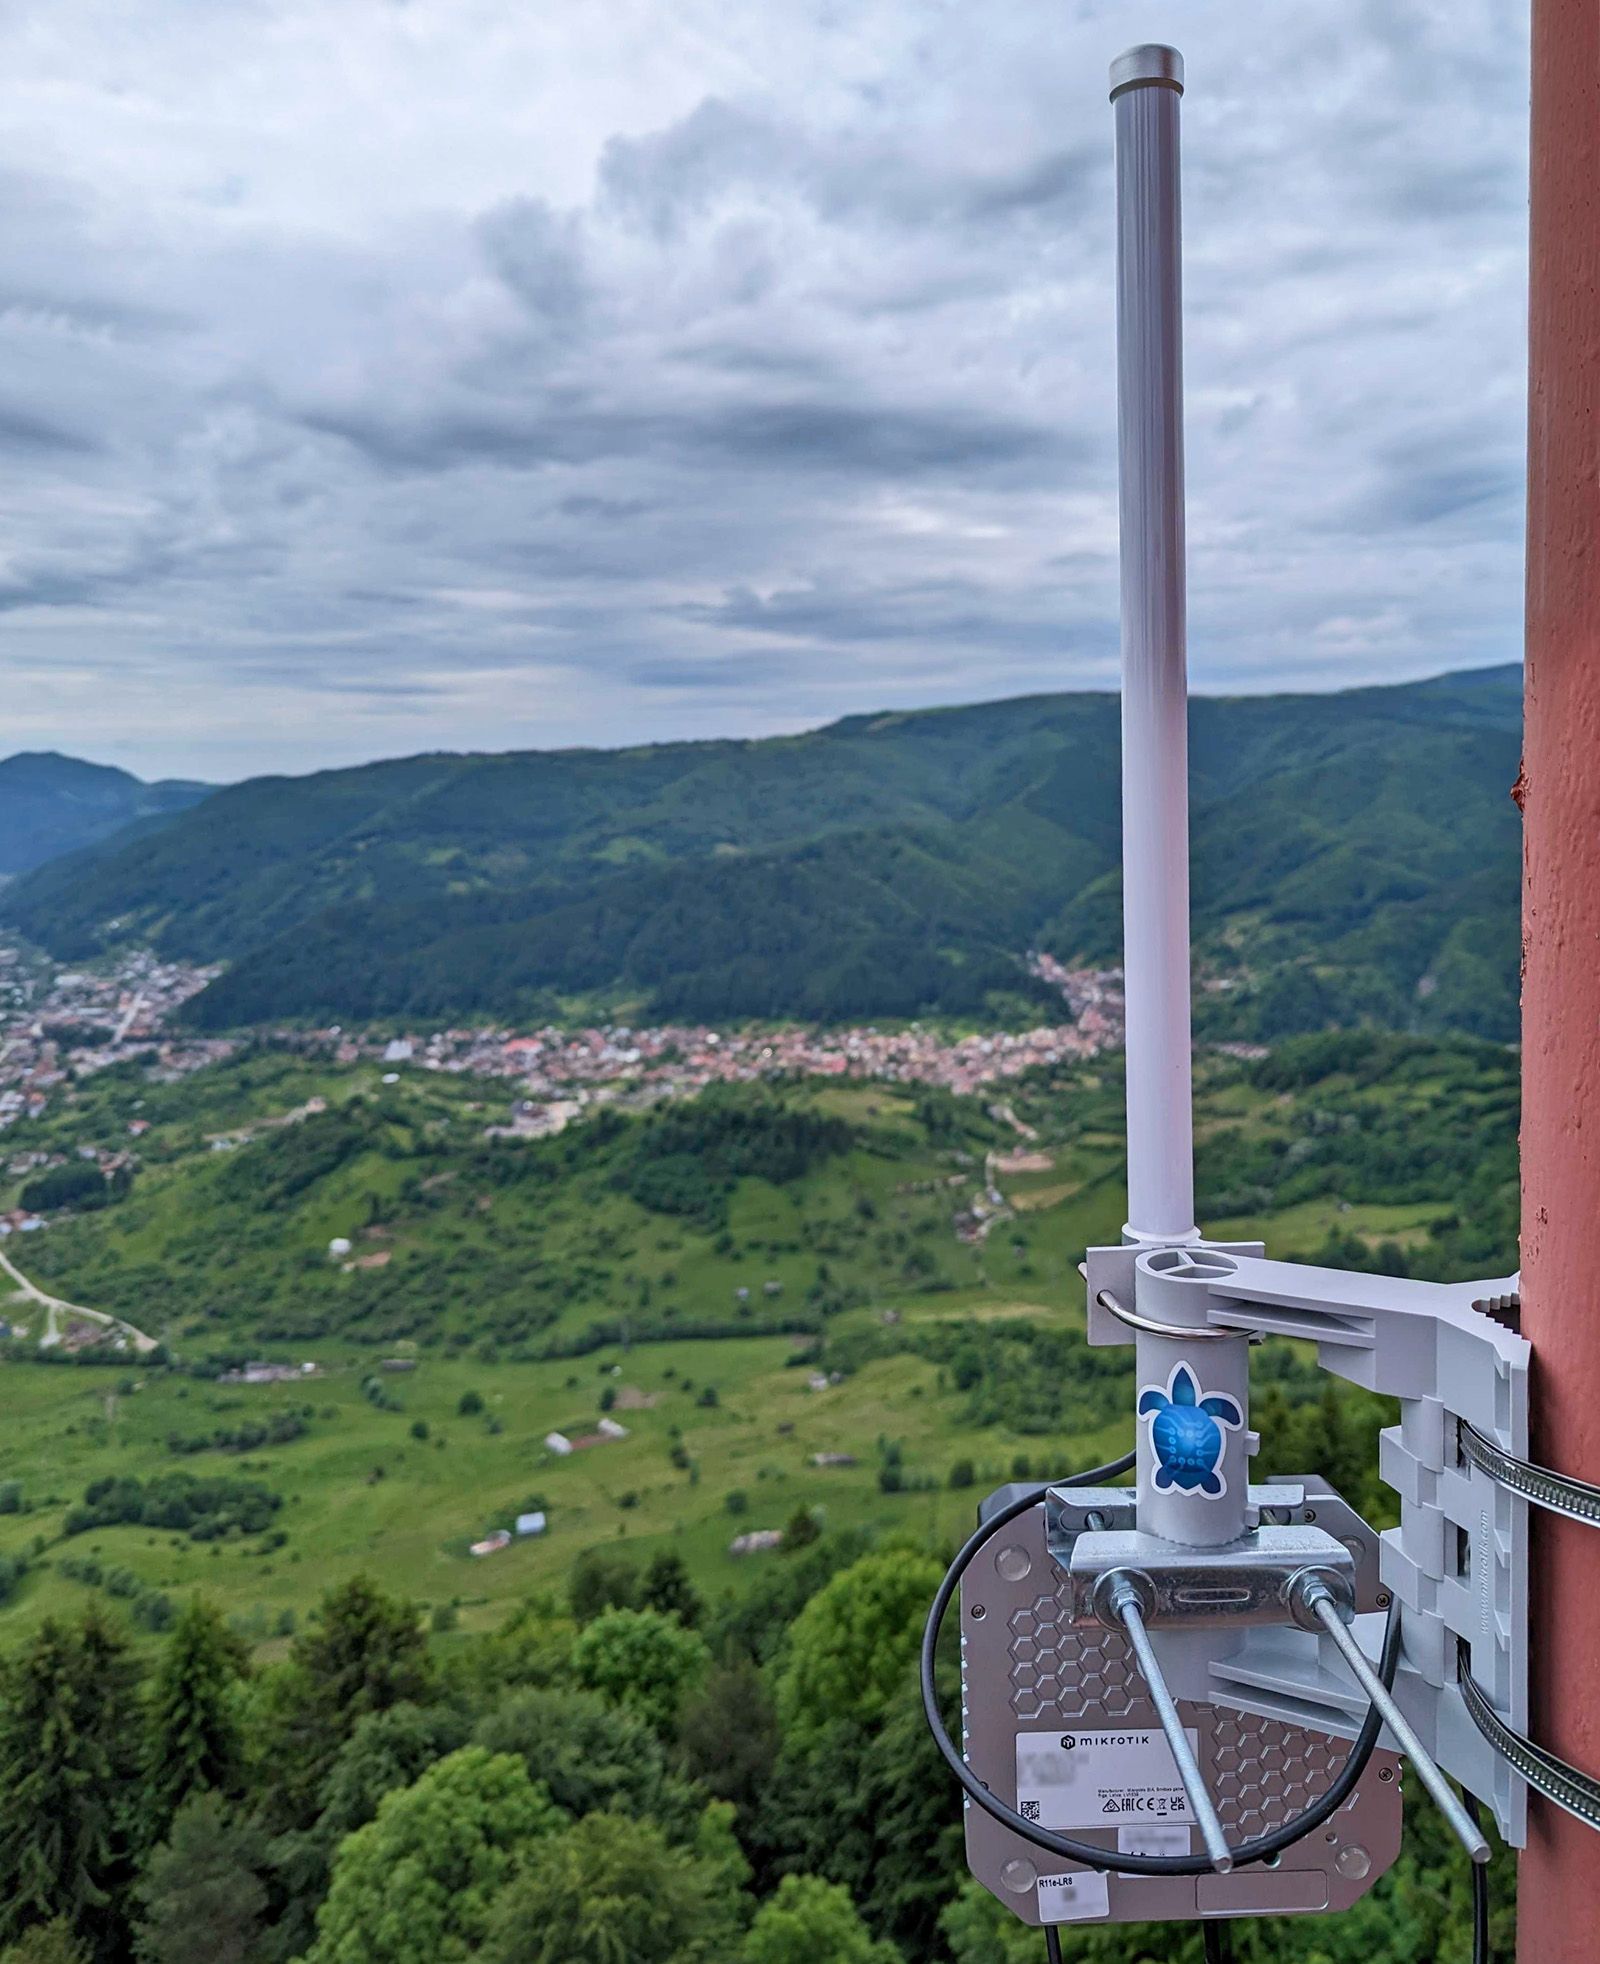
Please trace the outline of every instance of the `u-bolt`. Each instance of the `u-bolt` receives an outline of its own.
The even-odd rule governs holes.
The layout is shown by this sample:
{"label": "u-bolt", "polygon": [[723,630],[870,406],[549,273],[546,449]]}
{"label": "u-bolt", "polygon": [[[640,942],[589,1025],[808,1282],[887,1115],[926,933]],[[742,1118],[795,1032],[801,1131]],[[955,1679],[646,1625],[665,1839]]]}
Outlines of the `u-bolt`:
{"label": "u-bolt", "polygon": [[1174,1700],[1164,1678],[1144,1623],[1144,1604],[1151,1585],[1135,1571],[1114,1570],[1105,1575],[1097,1592],[1097,1610],[1103,1620],[1125,1631],[1134,1652],[1215,1872],[1229,1874],[1235,1862]]}
{"label": "u-bolt", "polygon": [[1290,1611],[1303,1627],[1318,1627],[1328,1635],[1444,1815],[1448,1825],[1476,1864],[1490,1860],[1491,1848],[1354,1639],[1346,1620],[1352,1613],[1347,1590],[1337,1589],[1326,1574],[1312,1569],[1290,1578],[1285,1594]]}

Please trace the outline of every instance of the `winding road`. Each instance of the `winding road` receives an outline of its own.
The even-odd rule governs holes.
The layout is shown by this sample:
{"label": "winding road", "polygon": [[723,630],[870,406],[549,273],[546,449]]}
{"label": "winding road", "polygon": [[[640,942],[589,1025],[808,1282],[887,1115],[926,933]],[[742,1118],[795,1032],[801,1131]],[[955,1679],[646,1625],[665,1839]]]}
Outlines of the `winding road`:
{"label": "winding road", "polygon": [[23,1275],[5,1253],[0,1252],[0,1268],[16,1284],[18,1293],[44,1307],[47,1313],[45,1330],[41,1342],[47,1345],[60,1341],[57,1317],[63,1313],[105,1325],[126,1335],[136,1351],[144,1355],[157,1347],[156,1340],[121,1318],[49,1295]]}

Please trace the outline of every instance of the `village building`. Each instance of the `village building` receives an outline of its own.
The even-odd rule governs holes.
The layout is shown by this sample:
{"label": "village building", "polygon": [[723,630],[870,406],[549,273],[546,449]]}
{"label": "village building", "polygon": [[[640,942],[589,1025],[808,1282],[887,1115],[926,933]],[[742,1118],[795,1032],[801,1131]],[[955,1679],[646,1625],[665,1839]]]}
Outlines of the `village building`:
{"label": "village building", "polygon": [[781,1547],[784,1537],[782,1529],[752,1531],[735,1537],[729,1545],[729,1553],[734,1556],[741,1557],[757,1553],[774,1551]]}

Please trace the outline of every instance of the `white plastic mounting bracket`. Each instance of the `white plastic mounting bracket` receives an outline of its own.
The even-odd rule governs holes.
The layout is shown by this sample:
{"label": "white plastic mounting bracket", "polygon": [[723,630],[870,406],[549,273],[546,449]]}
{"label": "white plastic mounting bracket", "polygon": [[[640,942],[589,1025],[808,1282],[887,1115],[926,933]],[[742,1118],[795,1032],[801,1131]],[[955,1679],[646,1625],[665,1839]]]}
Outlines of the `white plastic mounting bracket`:
{"label": "white plastic mounting bracket", "polygon": [[[1516,1848],[1526,1841],[1526,1784],[1486,1741],[1465,1707],[1460,1682],[1466,1669],[1498,1716],[1518,1734],[1528,1731],[1527,1646],[1528,1546],[1527,1502],[1461,1456],[1462,1420],[1511,1455],[1528,1456],[1528,1342],[1475,1306],[1515,1292],[1515,1277],[1446,1285],[1265,1259],[1258,1244],[1207,1244],[1224,1272],[1209,1286],[1211,1326],[1313,1341],[1322,1367],[1362,1387],[1400,1400],[1401,1423],[1381,1433],[1379,1474],[1400,1498],[1400,1525],[1381,1536],[1380,1580],[1401,1606],[1404,1642],[1393,1695],[1438,1763],[1492,1809],[1502,1836]],[[1348,1686],[1351,1731],[1364,1703],[1327,1639],[1290,1629],[1261,1630],[1211,1674],[1215,1702],[1269,1716],[1303,1716],[1309,1701],[1326,1708],[1333,1687]],[[1097,1302],[1103,1291],[1136,1308],[1136,1247],[1112,1246],[1087,1251],[1089,1343],[1127,1343],[1131,1332]]]}

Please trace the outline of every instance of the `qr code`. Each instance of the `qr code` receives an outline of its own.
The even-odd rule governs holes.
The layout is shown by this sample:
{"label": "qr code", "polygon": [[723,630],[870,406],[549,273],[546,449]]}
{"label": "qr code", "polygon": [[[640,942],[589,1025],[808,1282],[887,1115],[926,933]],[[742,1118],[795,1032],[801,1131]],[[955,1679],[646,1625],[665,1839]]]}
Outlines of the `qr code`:
{"label": "qr code", "polygon": [[1041,1819],[1041,1804],[1038,1800],[1026,1799],[1020,1803],[1019,1813],[1023,1819],[1036,1822]]}

